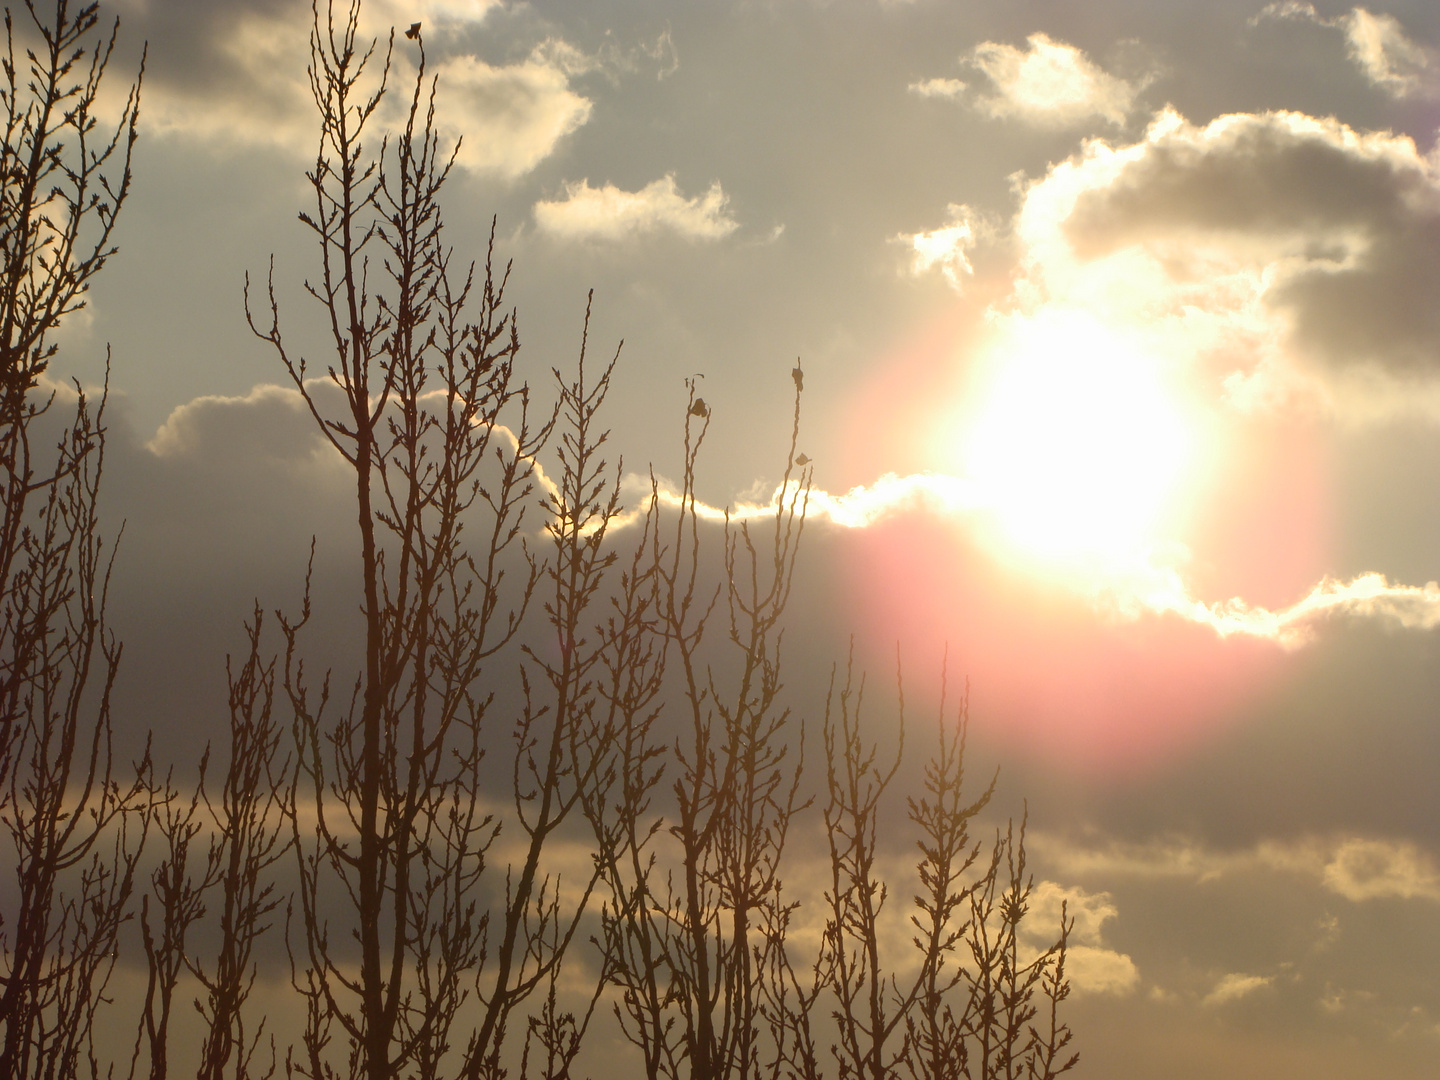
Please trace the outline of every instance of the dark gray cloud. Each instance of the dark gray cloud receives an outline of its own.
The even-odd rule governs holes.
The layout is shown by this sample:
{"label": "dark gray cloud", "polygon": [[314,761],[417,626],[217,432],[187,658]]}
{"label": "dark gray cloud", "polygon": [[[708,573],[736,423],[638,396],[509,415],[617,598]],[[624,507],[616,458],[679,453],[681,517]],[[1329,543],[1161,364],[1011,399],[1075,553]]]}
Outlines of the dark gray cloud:
{"label": "dark gray cloud", "polygon": [[[576,78],[636,64],[612,47],[606,55],[585,53],[528,19],[510,17],[504,5],[482,0],[428,0],[419,4],[374,0],[362,7],[357,40],[359,52],[374,49],[356,93],[375,93],[388,58],[390,87],[377,126],[397,125],[413,80],[416,48],[401,38],[391,51],[393,29],[416,17],[424,24],[431,72],[439,74],[443,137],[460,144],[459,165],[508,180],[529,172],[590,117],[593,102],[572,85]],[[315,129],[309,81],[311,6],[294,0],[257,0],[245,3],[141,3],[126,17],[126,37],[147,39],[153,55],[142,122],[149,133],[197,139],[222,152],[274,146],[302,161],[311,155]],[[343,35],[348,4],[334,6],[334,34]],[[482,26],[499,45],[475,34]],[[662,47],[657,56],[669,66],[672,62]]]}
{"label": "dark gray cloud", "polygon": [[163,131],[183,123],[188,113],[196,124],[234,122],[237,118],[259,130],[279,131],[293,123],[305,104],[303,73],[291,70],[296,59],[308,60],[307,10],[292,0],[199,0],[193,4],[177,0],[156,0],[121,8],[122,31],[127,42],[144,41],[147,46],[147,84],[150,94],[144,114],[147,124],[158,123]]}

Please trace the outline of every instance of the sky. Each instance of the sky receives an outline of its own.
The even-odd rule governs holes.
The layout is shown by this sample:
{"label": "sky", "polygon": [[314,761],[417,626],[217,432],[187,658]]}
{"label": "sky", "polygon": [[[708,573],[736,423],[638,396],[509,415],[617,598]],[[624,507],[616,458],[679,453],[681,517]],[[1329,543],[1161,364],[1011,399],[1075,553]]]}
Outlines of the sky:
{"label": "sky", "polygon": [[[621,353],[606,417],[628,472],[674,480],[689,378],[713,411],[698,493],[715,510],[760,514],[783,473],[797,357],[805,372],[801,448],[816,464],[806,547],[789,617],[791,687],[815,720],[832,662],[849,648],[884,687],[900,654],[914,715],[933,703],[942,662],[970,683],[973,756],[1002,773],[1000,807],[1028,810],[1039,905],[1076,912],[1072,1015],[1085,1076],[1355,1078],[1432,1076],[1440,1041],[1440,302],[1440,8],[1426,0],[1369,8],[1290,2],[769,0],[693,4],[369,0],[368,29],[422,20],[446,137],[461,140],[444,207],[455,249],[481,258],[494,220],[497,257],[511,259],[525,370],[538,388],[576,358],[588,290],[595,289],[590,342]],[[153,727],[178,755],[198,754],[223,708],[223,653],[240,647],[249,603],[294,604],[313,534],[322,595],[350,553],[344,473],[322,450],[274,358],[245,326],[243,284],[269,271],[296,312],[312,255],[299,223],[315,136],[304,71],[310,6],[290,0],[122,0],[119,65],[148,49],[133,193],[117,234],[120,252],[62,335],[56,373],[96,384],[111,350],[108,518],[126,521],[111,610],[126,647],[120,707],[130,730]]]}

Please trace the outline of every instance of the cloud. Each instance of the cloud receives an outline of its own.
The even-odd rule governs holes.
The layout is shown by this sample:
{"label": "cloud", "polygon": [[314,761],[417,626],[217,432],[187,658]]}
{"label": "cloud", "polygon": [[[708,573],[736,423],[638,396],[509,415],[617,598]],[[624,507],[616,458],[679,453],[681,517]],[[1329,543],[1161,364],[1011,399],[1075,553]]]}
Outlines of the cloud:
{"label": "cloud", "polygon": [[968,206],[952,203],[947,208],[948,223],[932,230],[899,235],[894,239],[912,249],[911,273],[920,276],[938,268],[950,285],[958,291],[962,286],[962,278],[970,277],[974,270],[967,253],[977,240],[974,215]]}
{"label": "cloud", "polygon": [[488,14],[502,6],[503,0],[367,0],[361,12],[368,32],[374,34],[383,33],[393,26],[406,26],[415,21],[420,20],[427,33],[431,32],[437,23],[440,27],[447,27],[451,24],[472,25],[483,22]]}
{"label": "cloud", "polygon": [[[699,519],[715,522],[756,520],[774,516],[779,506],[803,503],[807,521],[847,528],[865,528],[894,514],[918,509],[944,516],[972,513],[984,506],[983,498],[976,484],[963,478],[935,473],[900,475],[888,472],[869,485],[859,485],[839,495],[814,486],[805,492],[796,478],[787,485],[776,486],[767,500],[740,499],[726,508],[696,500],[694,510]],[[625,489],[638,496],[620,525],[641,520],[651,491],[649,478],[634,473],[626,478]],[[672,509],[681,505],[679,488],[660,477],[655,495],[661,505]]]}
{"label": "cloud", "polygon": [[1270,3],[1248,21],[1250,26],[1255,26],[1267,20],[1306,20],[1319,22],[1321,18],[1312,3],[1295,0],[1283,0],[1283,2]]}
{"label": "cloud", "polygon": [[[1304,838],[1288,842],[1264,841],[1246,849],[1226,851],[1212,848],[1191,837],[1163,837],[1142,843],[1109,842],[1095,847],[1070,838],[1038,832],[1029,838],[1032,848],[1057,871],[1073,877],[1152,880],[1163,879],[1210,882],[1241,877],[1261,872],[1310,878],[1328,891],[1356,903],[1385,898],[1440,901],[1440,874],[1431,855],[1411,841],[1368,837]],[[1095,928],[1114,913],[1094,904],[1096,898],[1108,900],[1108,894],[1092,894],[1090,907],[1079,906]],[[1338,937],[1338,923],[1328,918],[1320,924],[1324,944]],[[1082,924],[1077,917],[1077,941]]]}
{"label": "cloud", "polygon": [[1397,97],[1411,96],[1426,88],[1425,78],[1433,69],[1431,53],[1410,39],[1399,22],[1390,15],[1375,15],[1362,8],[1356,8],[1342,18],[1349,54],[1371,82]]}
{"label": "cloud", "polygon": [[739,225],[727,212],[728,198],[717,180],[704,194],[687,199],[679,192],[673,173],[667,175],[632,193],[610,184],[593,188],[587,179],[564,184],[564,198],[536,203],[533,212],[539,230],[559,239],[612,241],[666,231],[690,240],[716,241],[732,233]]}
{"label": "cloud", "polygon": [[[221,148],[272,146],[292,154],[313,155],[318,127],[308,79],[310,20],[309,6],[270,4],[202,5],[165,3],[141,11],[138,30],[151,38],[155,62],[148,73],[140,123],[150,132],[196,140]],[[606,64],[555,37],[540,42],[521,61],[493,65],[467,52],[451,52],[499,5],[493,0],[430,0],[417,4],[388,0],[365,6],[360,33],[363,44],[378,39],[377,55],[370,59],[369,73],[378,79],[391,26],[421,20],[431,52],[445,56],[433,70],[439,75],[438,120],[445,138],[461,144],[458,161],[462,168],[512,179],[526,173],[554,152],[560,141],[589,120],[593,102],[574,88],[573,80]],[[413,78],[413,46],[397,38],[389,91],[377,120],[393,128],[403,122],[406,89]]]}
{"label": "cloud", "polygon": [[997,119],[1015,118],[1039,126],[1073,126],[1097,117],[1118,126],[1123,124],[1139,87],[1102,70],[1074,46],[1038,33],[1030,35],[1026,49],[987,40],[973,50],[969,61],[990,79],[995,93],[975,98],[978,109]]}
{"label": "cloud", "polygon": [[1133,601],[1153,613],[1170,613],[1213,629],[1221,637],[1244,636],[1268,639],[1291,649],[1309,642],[1318,623],[1341,616],[1375,619],[1406,629],[1427,630],[1440,626],[1440,584],[1432,581],[1423,586],[1392,584],[1380,573],[1365,573],[1347,582],[1325,578],[1304,597],[1290,606],[1274,610],[1251,605],[1239,598],[1208,604],[1191,597],[1186,585],[1173,569],[1154,570],[1156,585],[1151,591],[1133,590]]}
{"label": "cloud", "polygon": [[154,134],[190,138],[216,145],[274,145],[292,153],[313,152],[314,135],[313,104],[305,72],[309,57],[310,12],[299,7],[271,10],[237,5],[232,8],[185,4],[144,11],[139,23],[157,60],[148,71],[140,122],[143,129]]}
{"label": "cloud", "polygon": [[1440,876],[1432,859],[1412,843],[1362,839],[1352,839],[1341,843],[1323,869],[1322,881],[1325,887],[1347,899],[1357,902],[1379,898],[1422,899],[1440,901]]}
{"label": "cloud", "polygon": [[1103,924],[1119,915],[1110,893],[1089,893],[1081,887],[1066,888],[1053,881],[1043,881],[1036,885],[1030,899],[1030,914],[1024,929],[1031,937],[1053,942],[1062,912],[1074,922],[1067,951],[1067,972],[1075,989],[1082,992],[1119,995],[1130,993],[1139,983],[1139,971],[1131,957],[1104,946],[1102,939]]}
{"label": "cloud", "polygon": [[1110,949],[1075,944],[1067,949],[1066,972],[1074,989],[1081,992],[1122,996],[1133,992],[1140,980],[1139,970],[1130,956]]}
{"label": "cloud", "polygon": [[[1365,573],[1347,581],[1325,578],[1294,604],[1272,610],[1237,598],[1209,603],[1194,597],[1178,569],[1155,561],[1159,552],[1136,561],[1123,559],[1067,580],[1067,585],[1087,596],[1098,607],[1120,617],[1171,616],[1208,628],[1221,638],[1247,637],[1270,641],[1290,650],[1308,644],[1326,621],[1342,618],[1375,620],[1413,631],[1440,627],[1440,582],[1414,586],[1389,582],[1381,573]],[[803,499],[807,521],[848,529],[866,528],[897,514],[916,511],[966,521],[976,521],[992,507],[986,490],[968,478],[937,473],[889,474],[837,494],[816,487],[802,493],[798,478],[774,489],[768,500],[742,500],[726,508],[697,502],[695,510],[701,519],[739,521],[773,517],[778,506]],[[636,503],[614,527],[622,528],[641,519],[650,489],[648,479],[631,476],[626,487],[638,495]],[[661,482],[655,495],[663,506],[677,507],[681,498],[673,485]]]}
{"label": "cloud", "polygon": [[[295,388],[260,383],[244,396],[204,395],[175,408],[145,446],[162,461],[186,459],[214,466],[240,464],[245,469],[276,467],[297,469],[319,457],[341,460],[314,427],[303,399]],[[328,394],[331,385],[322,381],[315,385],[316,394]]]}
{"label": "cloud", "polygon": [[1070,936],[1073,942],[1084,945],[1101,945],[1104,924],[1118,916],[1118,911],[1109,892],[1090,893],[1079,887],[1067,888],[1053,881],[1046,880],[1036,885],[1031,895],[1030,907],[1033,918],[1029,925],[1030,932],[1053,937],[1053,927],[1058,926],[1062,910],[1075,922]]}
{"label": "cloud", "polygon": [[656,81],[662,81],[677,72],[680,66],[678,51],[674,43],[670,29],[666,27],[653,42],[640,44],[641,52],[657,64]]}
{"label": "cloud", "polygon": [[1209,994],[1203,999],[1202,1004],[1207,1007],[1217,1007],[1237,1001],[1271,985],[1274,977],[1235,973],[1224,975],[1215,985]]}
{"label": "cloud", "polygon": [[919,81],[913,82],[908,85],[908,91],[922,97],[955,100],[962,96],[967,86],[964,81],[952,78],[937,77]]}
{"label": "cloud", "polygon": [[550,40],[537,47],[523,62],[495,67],[473,56],[462,55],[443,62],[438,69],[437,115],[448,132],[461,143],[457,163],[473,171],[495,173],[510,180],[527,173],[552,153],[563,138],[585,124],[591,115],[592,101],[571,89],[570,78],[589,70],[590,59],[562,41]]}
{"label": "cloud", "polygon": [[[1090,139],[1073,155],[1022,186],[1011,235],[1020,256],[1012,294],[989,313],[991,326],[1022,334],[1027,327],[1092,323],[1142,360],[1143,368],[1184,383],[1188,400],[1220,427],[1248,413],[1297,408],[1351,424],[1371,424],[1408,416],[1440,421],[1440,306],[1432,301],[1440,275],[1440,163],[1422,154],[1408,136],[1355,130],[1337,120],[1286,112],[1230,114],[1198,126],[1165,109],[1135,143]],[[1191,589],[1185,547],[1151,537],[1119,557],[1081,568],[1064,583],[1089,596],[1096,606],[1127,618],[1161,614],[1208,627],[1221,637],[1259,637],[1289,648],[1305,645],[1327,621],[1358,617],[1418,631],[1440,627],[1440,584],[1395,582],[1378,572],[1322,579],[1287,605],[1266,608],[1242,598],[1201,598]],[[889,477],[867,489],[818,499],[816,509],[840,523],[862,524],[921,500],[944,514],[985,514],[988,494],[959,478]],[[952,206],[948,224],[898,237],[913,249],[912,271],[940,270],[956,286],[969,271],[974,228],[965,209]]]}
{"label": "cloud", "polygon": [[1341,841],[1323,842],[1310,838],[1289,843],[1265,841],[1243,850],[1218,850],[1189,835],[1162,836],[1140,843],[1110,840],[1097,845],[1071,836],[1034,831],[1026,842],[1057,871],[1065,876],[1150,881],[1170,879],[1202,883],[1263,871],[1320,878],[1329,854]]}
{"label": "cloud", "polygon": [[[1440,279],[1440,175],[1409,138],[1385,132],[1360,133],[1338,121],[1289,112],[1228,114],[1200,128],[1167,109],[1137,143],[1117,146],[1097,140],[1026,187],[1014,228],[1023,250],[1018,297],[1028,305],[1063,303],[1090,311],[1108,323],[1133,327],[1160,353],[1219,369],[1236,401],[1286,400],[1301,394],[1338,413],[1360,418],[1435,406],[1436,360],[1440,355],[1440,311],[1432,301],[1433,283]],[[1415,378],[1430,379],[1430,393],[1416,395]]]}
{"label": "cloud", "polygon": [[[200,545],[205,548],[221,541],[246,546],[255,530],[263,532],[327,513],[352,495],[353,471],[318,429],[304,399],[295,387],[261,383],[244,395],[205,395],[178,406],[133,457],[140,490],[156,489],[137,525],[142,530],[158,519],[167,530],[182,516],[187,529],[214,529],[215,538]],[[323,416],[344,415],[345,405],[341,390],[327,377],[307,379],[307,390]],[[527,461],[535,487],[552,499],[559,491],[539,460]],[[500,422],[492,428],[497,452],[513,453],[518,445],[514,431]],[[202,501],[208,509],[204,518],[171,506],[184,498]],[[444,413],[444,392],[434,391],[421,398],[423,407]],[[351,523],[344,519],[341,528],[310,528],[314,534],[348,532]],[[536,535],[544,530],[537,514],[532,524]]]}
{"label": "cloud", "polygon": [[1434,52],[1411,39],[1397,19],[1387,14],[1375,14],[1360,6],[1343,15],[1332,18],[1321,17],[1311,3],[1286,0],[1268,5],[1250,21],[1252,26],[1266,20],[1284,20],[1305,21],[1343,32],[1349,57],[1372,84],[1397,98],[1434,93],[1437,64]]}

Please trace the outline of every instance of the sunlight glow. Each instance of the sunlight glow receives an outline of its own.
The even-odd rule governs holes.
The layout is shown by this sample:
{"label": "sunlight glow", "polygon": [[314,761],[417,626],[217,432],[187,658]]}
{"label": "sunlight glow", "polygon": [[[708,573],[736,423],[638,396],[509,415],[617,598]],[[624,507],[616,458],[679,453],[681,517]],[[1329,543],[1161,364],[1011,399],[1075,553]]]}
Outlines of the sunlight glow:
{"label": "sunlight glow", "polygon": [[1108,575],[1144,560],[1160,540],[1166,512],[1174,508],[1183,478],[1196,458],[1199,434],[1176,388],[1167,385],[1161,368],[1123,338],[1082,313],[1050,310],[1032,318],[1016,319],[1001,337],[974,417],[961,433],[959,450],[964,474],[979,486],[1003,548],[1063,570],[1082,566]]}

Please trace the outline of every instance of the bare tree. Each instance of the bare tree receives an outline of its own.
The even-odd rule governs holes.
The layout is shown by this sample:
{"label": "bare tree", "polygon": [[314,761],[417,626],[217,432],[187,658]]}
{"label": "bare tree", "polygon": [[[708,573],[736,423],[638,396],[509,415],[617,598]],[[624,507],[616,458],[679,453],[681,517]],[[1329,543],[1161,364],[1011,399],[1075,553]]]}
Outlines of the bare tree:
{"label": "bare tree", "polygon": [[[200,799],[199,788],[187,801],[173,783],[173,774],[168,774],[159,795],[155,825],[167,849],[164,857],[151,876],[151,893],[142,897],[140,924],[148,971],[146,990],[131,1060],[130,1077],[137,1075],[143,1050],[148,1058],[150,1080],[163,1080],[168,1074],[169,1037],[175,988],[185,965],[186,937],[205,912],[204,894],[215,884],[215,860],[208,860],[203,878],[196,880],[191,874],[191,848],[204,828],[197,818]],[[209,753],[201,763],[202,784]],[[150,899],[157,901],[153,921]]]}
{"label": "bare tree", "polygon": [[[290,761],[279,759],[284,730],[275,715],[275,659],[266,659],[261,646],[263,618],[258,604],[247,628],[248,650],[238,670],[227,660],[230,743],[226,775],[218,804],[207,793],[202,782],[201,793],[213,833],[206,878],[220,892],[218,949],[209,965],[187,956],[186,965],[204,989],[204,998],[195,1003],[206,1027],[197,1074],[198,1080],[219,1080],[227,1074],[241,1080],[255,1075],[255,1057],[261,1046],[266,1020],[262,1018],[249,1030],[244,1008],[257,975],[253,954],[284,898],[277,890],[275,876],[279,862],[288,854],[291,834],[283,814],[290,801]],[[262,1075],[269,1076],[276,1064],[272,1041],[269,1067]]]}
{"label": "bare tree", "polygon": [[[130,1073],[135,1076],[144,1052],[150,1080],[161,1080],[168,1075],[175,989],[183,972],[194,975],[204,993],[192,1001],[202,1020],[203,1034],[197,1077],[210,1080],[231,1074],[239,1080],[252,1076],[265,1028],[264,1018],[249,1032],[244,1011],[257,972],[252,956],[282,902],[275,878],[277,865],[288,854],[291,831],[284,812],[289,804],[288,762],[278,758],[284,731],[274,715],[275,659],[265,657],[261,644],[263,617],[258,605],[247,629],[248,653],[238,668],[227,658],[229,741],[226,769],[218,802],[206,786],[211,754],[208,747],[200,763],[198,783],[187,800],[167,777],[156,808],[156,824],[165,852],[151,876],[151,892],[142,899],[141,929],[148,970],[147,988]],[[207,920],[218,941],[213,957],[204,959],[186,945],[193,929]],[[263,1075],[272,1074],[276,1063],[273,1044],[270,1063]]]}
{"label": "bare tree", "polygon": [[[783,944],[780,869],[790,825],[807,803],[800,793],[802,747],[790,743],[791,716],[781,701],[780,657],[783,615],[791,590],[809,489],[809,474],[796,464],[799,413],[798,378],[795,423],[780,496],[771,523],[756,530],[745,520],[725,527],[723,553],[725,581],[714,593],[704,590],[694,467],[710,421],[710,410],[691,385],[685,425],[683,476],[671,542],[663,547],[657,500],[653,497],[611,622],[617,647],[608,697],[614,706],[617,797],[590,814],[603,851],[608,893],[601,945],[608,976],[621,994],[614,1011],[625,1036],[640,1050],[647,1077],[751,1077],[762,1069],[763,981]],[[665,705],[660,697],[671,664],[685,732],[673,746],[661,746],[651,732]],[[728,656],[707,649],[707,630],[721,609],[727,616]],[[668,823],[652,806],[666,769],[672,769],[673,817]]]}
{"label": "bare tree", "polygon": [[[61,321],[83,306],[88,287],[113,253],[112,232],[129,191],[140,87],[132,84],[114,127],[101,126],[95,114],[115,43],[116,28],[103,32],[96,5],[58,1],[44,13],[28,0],[18,29],[6,7],[0,139],[0,818],[7,840],[2,873],[18,882],[15,902],[0,915],[0,1026],[0,1076],[75,1075],[86,1060],[95,1069],[92,1023],[116,959],[119,928],[127,918],[139,851],[149,820],[153,787],[147,756],[134,770],[116,768],[111,742],[111,696],[122,650],[106,623],[106,598],[114,549],[101,532],[97,507],[104,460],[104,393],[95,404],[78,388],[69,420],[61,419],[69,395],[44,384]],[[50,451],[41,432],[52,423],[59,436]]]}
{"label": "bare tree", "polygon": [[831,877],[824,939],[817,967],[835,1000],[833,1015],[839,1032],[832,1052],[843,1080],[882,1080],[891,1076],[899,1050],[892,1036],[899,1030],[917,994],[916,986],[902,992],[883,965],[880,955],[880,918],[891,892],[877,865],[877,834],[882,797],[900,767],[903,748],[903,713],[894,761],[880,764],[877,746],[865,744],[860,727],[864,688],[851,686],[851,671],[847,665],[846,685],[831,700],[838,705],[838,717],[827,712],[824,729],[828,798],[825,810]]}
{"label": "bare tree", "polygon": [[918,830],[922,858],[918,867],[919,889],[914,899],[917,913],[910,917],[921,962],[905,1018],[905,1042],[902,1057],[908,1072],[919,1080],[945,1080],[988,1075],[982,1067],[978,1075],[970,1072],[970,1030],[975,1010],[985,1010],[984,992],[967,994],[974,980],[965,967],[964,949],[977,896],[992,886],[998,862],[994,859],[977,874],[982,844],[971,839],[970,826],[994,795],[998,774],[973,802],[964,791],[964,757],[969,718],[968,685],[953,723],[948,723],[942,698],[938,743],[924,771],[924,795],[908,799],[909,817]]}
{"label": "bare tree", "polygon": [[[801,907],[784,889],[791,833],[809,810],[803,725],[784,697],[782,643],[812,480],[798,446],[802,371],[783,477],[769,520],[726,520],[716,555],[705,548],[695,472],[711,413],[690,382],[678,510],[667,520],[656,481],[629,531],[600,418],[615,362],[587,368],[589,305],[574,374],[554,372],[555,410],[539,409],[518,370],[519,336],[492,238],[482,265],[458,263],[445,243],[440,198],[455,156],[440,147],[420,25],[410,27],[417,69],[392,134],[377,134],[396,44],[362,39],[359,4],[314,3],[310,79],[321,130],[305,223],[319,247],[319,275],[307,284],[332,354],[315,374],[282,333],[274,275],[250,327],[269,344],[354,484],[363,645],[349,686],[307,667],[309,578],[299,616],[279,619],[281,654],[267,655],[257,608],[242,663],[228,666],[230,739],[221,793],[207,789],[208,751],[194,792],[155,777],[149,758],[119,768],[111,747],[110,701],[121,653],[104,615],[113,548],[99,529],[105,402],[79,392],[53,453],[39,449],[41,427],[59,418],[61,394],[44,384],[57,329],[113,253],[112,229],[128,193],[139,96],[138,78],[113,129],[92,116],[116,39],[101,32],[97,7],[58,0],[50,17],[26,2],[31,28],[7,28],[0,190],[0,813],[18,881],[17,902],[0,913],[0,1076],[102,1073],[93,1030],[131,910],[142,845],[152,829],[164,843],[139,920],[149,973],[130,1069],[168,1076],[177,989],[187,972],[199,985],[200,1077],[273,1075],[279,1054],[247,1012],[259,942],[286,905],[292,980],[307,1021],[286,1071],[304,1077],[572,1077],[603,1001],[649,1078],[841,1077],[1051,1080],[1076,1064],[1062,1014],[1069,921],[1049,949],[1028,951],[1021,938],[1032,892],[1021,827],[998,833],[988,863],[968,830],[995,790],[963,796],[966,705],[941,735],[908,818],[920,842],[912,964],[896,964],[880,946],[889,895],[877,838],[893,764],[861,735],[860,694],[849,682],[825,705],[823,816],[831,872],[819,955],[801,960],[790,933]],[[564,883],[552,861],[562,844],[584,855]],[[220,943],[208,958],[192,949],[195,928],[209,923]],[[276,697],[293,717],[293,757],[285,757]],[[572,978],[587,934],[597,968]],[[278,889],[281,859],[298,877],[293,896]],[[536,456],[550,447],[559,466],[547,477]]]}
{"label": "bare tree", "polygon": [[[755,975],[773,941],[757,931],[756,923],[777,897],[782,857],[791,822],[804,803],[799,793],[803,750],[790,741],[790,710],[781,703],[782,618],[790,595],[809,493],[809,473],[794,482],[800,399],[797,390],[794,432],[769,537],[753,535],[748,521],[726,529],[724,561],[728,638],[735,663],[729,684],[700,657],[709,609],[691,621],[695,551],[686,554],[678,536],[665,584],[667,629],[683,673],[683,697],[691,728],[674,749],[676,819],[670,830],[680,846],[680,881],[666,901],[668,962],[685,1018],[685,1054],[692,1077],[752,1077],[760,1065],[760,1006]],[[679,522],[694,538],[694,489],[687,492],[691,520]]]}
{"label": "bare tree", "polygon": [[[1033,881],[1027,874],[1023,824],[997,835],[988,860],[980,861],[982,845],[971,838],[970,826],[994,795],[996,778],[973,800],[964,792],[968,689],[952,722],[946,720],[943,690],[938,742],[924,769],[923,794],[906,800],[920,855],[910,924],[915,951],[909,977],[882,949],[882,910],[898,883],[879,866],[877,840],[886,791],[900,768],[904,726],[904,695],[900,695],[900,733],[894,760],[886,764],[862,733],[863,682],[857,686],[848,667],[845,685],[833,698],[825,723],[828,799],[825,812],[832,874],[824,941],[815,965],[812,995],[824,988],[832,1000],[836,1039],[831,1052],[842,1080],[882,1080],[907,1075],[917,1080],[1010,1080],[1025,1076],[1050,1080],[1073,1067],[1079,1058],[1060,1059],[1071,1035],[1058,1018],[1058,1005],[1070,992],[1063,973],[1070,923],[1062,910],[1057,942],[1031,956],[1021,944]],[[1051,1029],[1043,1036],[1034,1028],[1037,992],[1049,1002]],[[810,1011],[796,1021],[802,1029]]]}
{"label": "bare tree", "polygon": [[[786,853],[787,837],[809,804],[803,779],[803,730],[781,702],[780,642],[809,488],[808,472],[796,473],[800,380],[797,375],[797,406],[786,470],[765,533],[746,522],[725,526],[722,584],[705,589],[694,470],[711,414],[691,385],[678,511],[668,547],[655,488],[610,624],[615,648],[609,691],[615,778],[588,813],[600,846],[607,896],[598,940],[618,1025],[638,1051],[646,1077],[821,1077],[829,1073],[854,1080],[1053,1078],[1074,1066],[1069,1027],[1058,1017],[1069,990],[1064,965],[1070,923],[1063,914],[1056,943],[1034,952],[1022,943],[1032,883],[1025,870],[1024,827],[998,835],[987,860],[970,829],[995,792],[995,780],[973,798],[964,785],[968,692],[952,719],[939,724],[938,742],[923,772],[923,794],[908,799],[908,816],[921,856],[915,872],[912,958],[886,955],[886,908],[901,885],[885,852],[887,793],[904,760],[904,697],[893,756],[885,759],[862,732],[863,684],[847,664],[845,685],[832,688],[822,727],[826,763],[823,820],[831,873],[823,941],[806,969],[789,934],[802,905],[785,895],[782,876],[809,853]],[[653,733],[669,708],[667,691],[678,701],[686,735],[666,746]],[[707,636],[722,611],[728,614],[729,665]],[[667,813],[657,805],[668,776],[672,800]],[[1036,1026],[1041,1002],[1048,1005],[1048,1030]]]}
{"label": "bare tree", "polygon": [[[315,685],[300,651],[309,609],[284,624],[282,683],[296,718],[299,782],[289,810],[298,857],[301,934],[295,975],[310,1021],[293,1068],[307,1076],[500,1076],[513,1010],[554,975],[579,925],[594,879],[572,905],[541,858],[600,767],[606,741],[594,735],[596,650],[581,624],[613,559],[604,549],[604,523],[618,512],[592,420],[610,376],[586,384],[583,345],[578,378],[561,386],[561,468],[555,485],[542,482],[533,459],[557,422],[554,415],[531,421],[530,390],[514,373],[520,339],[504,296],[508,275],[486,262],[457,272],[443,243],[438,197],[454,159],[440,152],[421,32],[412,34],[419,62],[402,129],[389,140],[371,136],[390,72],[390,48],[360,41],[358,3],[341,12],[316,6],[310,74],[323,137],[311,179],[315,208],[301,217],[320,245],[321,277],[308,287],[329,330],[334,357],[317,383],[284,343],[272,275],[267,322],[250,324],[275,350],[325,437],[353,471],[360,545],[364,657],[347,704],[335,702],[328,675]],[[485,798],[482,765],[507,727],[513,741],[512,806]],[[536,589],[559,650],[512,649]],[[545,569],[528,550],[524,530],[539,497],[553,549]],[[489,859],[502,822],[519,833],[519,851],[497,887]],[[523,690],[514,724],[495,719],[497,684]],[[454,1028],[466,1007],[479,1012],[468,1033]]]}
{"label": "bare tree", "polygon": [[651,889],[662,875],[655,846],[665,823],[655,804],[668,756],[655,728],[662,715],[666,652],[660,601],[660,506],[657,487],[652,477],[650,501],[641,519],[640,533],[622,573],[601,636],[601,695],[606,713],[602,729],[611,739],[612,757],[608,768],[598,774],[596,784],[584,790],[584,812],[597,840],[596,858],[606,896],[600,912],[601,930],[595,942],[601,957],[601,985],[620,994],[611,1009],[623,1035],[639,1050],[645,1077],[676,1075],[675,1044],[664,970],[664,933]]}

